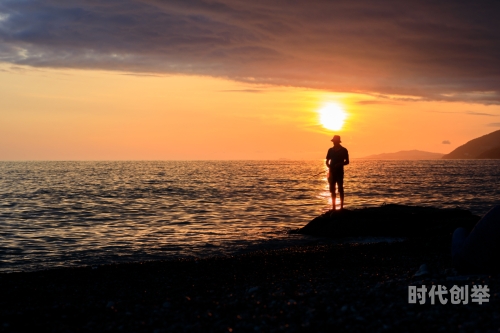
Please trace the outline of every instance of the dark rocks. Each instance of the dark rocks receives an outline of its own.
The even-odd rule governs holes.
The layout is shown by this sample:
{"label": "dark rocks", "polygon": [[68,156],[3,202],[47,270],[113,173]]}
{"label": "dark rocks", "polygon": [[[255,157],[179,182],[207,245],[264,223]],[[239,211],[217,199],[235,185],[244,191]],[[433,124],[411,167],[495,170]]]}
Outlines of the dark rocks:
{"label": "dark rocks", "polygon": [[350,210],[346,209],[339,211],[330,211],[314,219],[302,228],[290,232],[309,235],[327,237],[385,236],[394,237],[435,237],[450,236],[456,228],[461,227],[471,230],[480,218],[469,211],[460,209],[442,209],[431,207],[424,207],[389,204],[384,206]]}

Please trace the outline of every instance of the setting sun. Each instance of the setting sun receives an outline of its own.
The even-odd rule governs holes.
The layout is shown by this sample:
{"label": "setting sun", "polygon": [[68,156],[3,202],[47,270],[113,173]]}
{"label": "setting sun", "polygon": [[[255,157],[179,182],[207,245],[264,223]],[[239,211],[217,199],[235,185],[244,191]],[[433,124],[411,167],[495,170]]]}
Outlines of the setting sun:
{"label": "setting sun", "polygon": [[340,130],[344,123],[346,116],[345,112],[340,105],[333,103],[329,103],[318,111],[319,115],[319,120],[322,126],[330,130]]}

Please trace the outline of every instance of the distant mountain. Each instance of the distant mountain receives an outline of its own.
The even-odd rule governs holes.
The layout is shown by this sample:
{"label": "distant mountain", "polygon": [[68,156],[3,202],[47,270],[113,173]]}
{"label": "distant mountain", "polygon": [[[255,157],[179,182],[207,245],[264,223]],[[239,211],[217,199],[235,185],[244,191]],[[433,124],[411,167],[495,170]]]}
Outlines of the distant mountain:
{"label": "distant mountain", "polygon": [[408,151],[402,151],[391,153],[385,153],[363,157],[362,159],[370,159],[391,160],[428,160],[441,159],[445,154],[428,152],[416,150],[410,150]]}
{"label": "distant mountain", "polygon": [[443,159],[500,159],[500,130],[491,133],[469,141],[465,144],[457,148],[450,153],[443,156]]}
{"label": "distant mountain", "polygon": [[492,149],[490,149],[482,153],[475,158],[479,159],[500,159],[500,146],[499,146]]}

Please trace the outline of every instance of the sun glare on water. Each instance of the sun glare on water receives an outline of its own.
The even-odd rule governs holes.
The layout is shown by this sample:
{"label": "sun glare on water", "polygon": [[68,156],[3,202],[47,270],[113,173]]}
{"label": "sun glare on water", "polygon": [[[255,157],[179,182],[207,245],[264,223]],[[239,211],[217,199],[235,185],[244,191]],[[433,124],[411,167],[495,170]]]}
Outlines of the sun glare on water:
{"label": "sun glare on water", "polygon": [[347,115],[340,105],[333,103],[329,103],[318,111],[319,115],[319,120],[323,127],[330,130],[340,130],[344,124],[345,119]]}

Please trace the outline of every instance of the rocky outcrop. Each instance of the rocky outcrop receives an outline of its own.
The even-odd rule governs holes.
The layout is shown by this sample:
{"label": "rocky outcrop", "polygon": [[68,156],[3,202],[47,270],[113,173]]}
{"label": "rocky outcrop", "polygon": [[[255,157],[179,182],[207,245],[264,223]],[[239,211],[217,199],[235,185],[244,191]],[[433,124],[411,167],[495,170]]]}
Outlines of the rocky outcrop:
{"label": "rocky outcrop", "polygon": [[339,211],[329,211],[314,219],[302,228],[292,231],[292,233],[329,237],[381,236],[400,237],[433,237],[450,236],[456,228],[461,227],[471,230],[480,218],[467,210],[459,209],[442,209],[430,207],[424,207],[389,204],[384,206],[350,210],[346,209]]}
{"label": "rocky outcrop", "polygon": [[483,136],[472,140],[461,146],[457,148],[450,153],[443,156],[443,159],[500,159],[500,130],[499,130]]}

